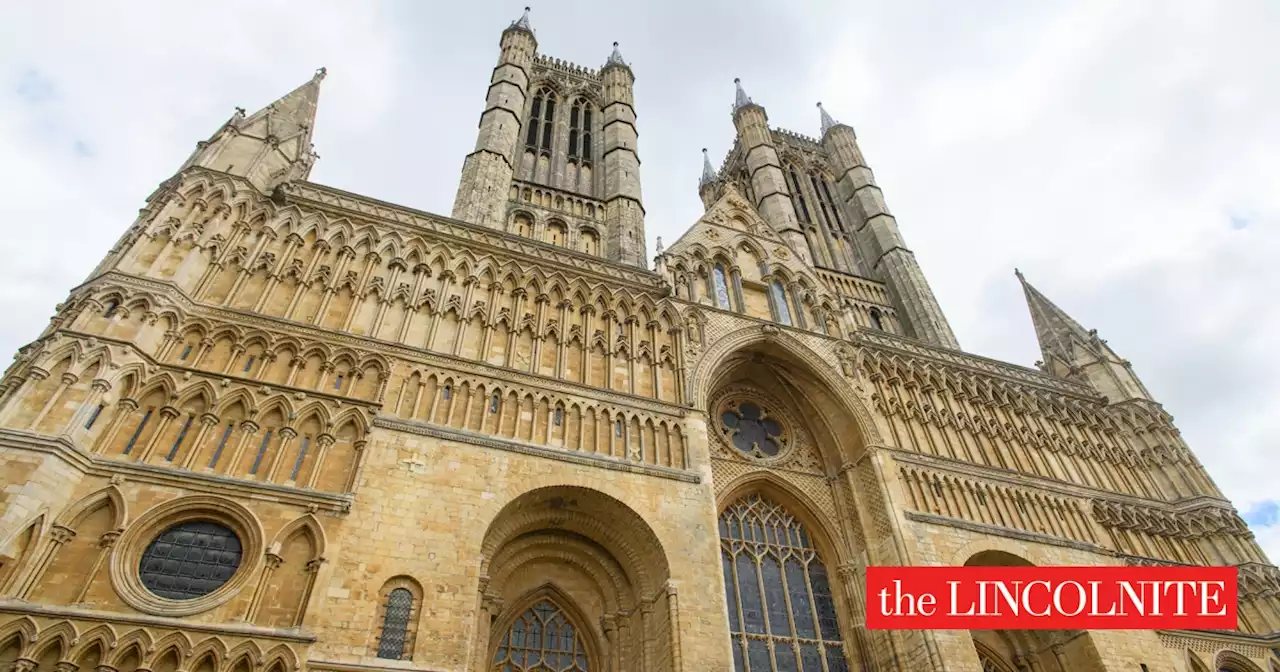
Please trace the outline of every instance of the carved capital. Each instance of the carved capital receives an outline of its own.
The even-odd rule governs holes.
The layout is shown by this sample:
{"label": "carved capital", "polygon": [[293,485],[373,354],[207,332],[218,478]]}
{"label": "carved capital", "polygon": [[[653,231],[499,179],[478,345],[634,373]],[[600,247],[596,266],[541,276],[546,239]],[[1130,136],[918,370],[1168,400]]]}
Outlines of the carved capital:
{"label": "carved capital", "polygon": [[55,524],[50,531],[51,540],[55,543],[60,545],[66,543],[76,536],[75,530],[66,526]]}

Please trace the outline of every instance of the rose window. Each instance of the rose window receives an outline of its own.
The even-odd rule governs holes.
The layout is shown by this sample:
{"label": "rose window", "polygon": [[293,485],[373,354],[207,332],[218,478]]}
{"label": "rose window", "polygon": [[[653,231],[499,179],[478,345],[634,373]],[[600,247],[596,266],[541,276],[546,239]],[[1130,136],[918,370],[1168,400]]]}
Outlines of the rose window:
{"label": "rose window", "polygon": [[722,413],[721,420],[726,437],[732,445],[744,454],[760,458],[770,458],[779,455],[787,444],[784,427],[778,420],[770,416],[767,410],[752,402],[731,402]]}

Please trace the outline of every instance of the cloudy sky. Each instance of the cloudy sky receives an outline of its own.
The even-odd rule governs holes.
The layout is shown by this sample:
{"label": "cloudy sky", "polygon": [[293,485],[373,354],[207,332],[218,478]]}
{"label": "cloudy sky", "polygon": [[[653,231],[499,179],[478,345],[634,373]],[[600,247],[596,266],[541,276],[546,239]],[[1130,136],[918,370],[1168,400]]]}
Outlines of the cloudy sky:
{"label": "cloudy sky", "polygon": [[[531,15],[543,53],[592,67],[602,65],[615,39],[634,68],[649,238],[673,240],[702,213],[695,187],[704,145],[718,161],[732,144],[732,79],[738,76],[775,125],[816,136],[818,99],[840,120],[851,125],[964,348],[1028,366],[1040,357],[1013,267],[1129,359],[1277,561],[1280,557],[1280,360],[1270,347],[1280,333],[1280,86],[1280,48],[1266,46],[1280,30],[1280,3],[1266,0],[1122,0],[929,2],[690,0],[616,4],[543,0]],[[321,159],[311,178],[316,182],[447,215],[463,158],[471,148],[501,30],[520,13],[522,2],[222,2],[5,3],[0,13],[0,263],[0,351],[12,352],[35,337],[59,302],[129,225],[148,193],[239,106],[256,110],[327,66],[315,138]]]}

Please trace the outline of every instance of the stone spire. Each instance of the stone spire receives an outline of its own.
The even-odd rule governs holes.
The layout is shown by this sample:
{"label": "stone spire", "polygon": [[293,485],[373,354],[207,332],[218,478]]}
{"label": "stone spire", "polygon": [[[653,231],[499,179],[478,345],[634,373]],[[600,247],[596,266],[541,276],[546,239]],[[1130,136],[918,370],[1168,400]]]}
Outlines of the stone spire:
{"label": "stone spire", "polygon": [[607,66],[617,65],[622,66],[627,66],[627,63],[624,61],[619,49],[619,43],[615,41],[613,44],[613,49],[605,64]]}
{"label": "stone spire", "polygon": [[1022,286],[1044,359],[1040,364],[1042,370],[1060,377],[1089,385],[1113,403],[1137,399],[1153,401],[1149,393],[1133,371],[1129,362],[1119,357],[1104,340],[1098,337],[1096,330],[1088,330],[1046,297],[1026,280],[1022,273],[1015,268],[1015,274]]}
{"label": "stone spire", "polygon": [[534,32],[531,26],[530,19],[530,7],[526,6],[522,15],[520,18],[512,22],[508,29],[509,30],[521,30],[533,34]]}
{"label": "stone spire", "polygon": [[739,78],[735,78],[734,81],[736,87],[736,91],[734,109],[735,111],[749,105],[754,104],[750,97],[748,97],[741,85]]}
{"label": "stone spire", "polygon": [[817,106],[820,112],[821,125],[820,127],[821,135],[825,135],[829,130],[837,124],[837,123],[824,108],[821,102],[817,102]]}
{"label": "stone spire", "polygon": [[182,167],[200,166],[245,178],[265,193],[269,193],[282,183],[297,180],[305,180],[318,157],[312,145],[312,136],[321,83],[327,74],[322,66],[309,80],[270,104],[247,116],[242,108],[237,108],[232,117],[207,141],[201,143]]}
{"label": "stone spire", "polygon": [[704,160],[702,174],[699,183],[700,187],[707,185],[715,181],[717,177],[717,173],[710,162],[708,151],[705,147],[702,150]]}

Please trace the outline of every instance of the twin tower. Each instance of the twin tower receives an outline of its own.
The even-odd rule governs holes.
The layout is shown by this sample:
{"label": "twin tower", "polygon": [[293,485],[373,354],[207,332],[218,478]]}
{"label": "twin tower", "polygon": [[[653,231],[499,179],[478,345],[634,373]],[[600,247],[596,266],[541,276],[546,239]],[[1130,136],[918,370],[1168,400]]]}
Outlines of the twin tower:
{"label": "twin tower", "polygon": [[[527,236],[632,266],[647,267],[633,90],[634,74],[616,47],[598,72],[541,55],[527,10],[502,33],[500,57],[492,75],[474,152],[466,157],[452,214],[454,218]],[[863,159],[852,128],[836,122],[821,110],[821,140],[769,127],[764,108],[750,100],[739,83],[733,113],[738,140],[719,172],[706,160],[699,190],[708,210],[731,185],[738,190],[800,257],[816,268],[879,279],[889,286],[910,332],[918,338],[948,347],[959,346]]]}

